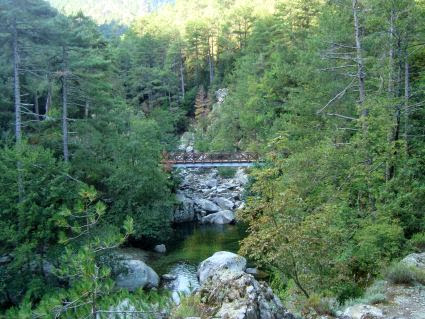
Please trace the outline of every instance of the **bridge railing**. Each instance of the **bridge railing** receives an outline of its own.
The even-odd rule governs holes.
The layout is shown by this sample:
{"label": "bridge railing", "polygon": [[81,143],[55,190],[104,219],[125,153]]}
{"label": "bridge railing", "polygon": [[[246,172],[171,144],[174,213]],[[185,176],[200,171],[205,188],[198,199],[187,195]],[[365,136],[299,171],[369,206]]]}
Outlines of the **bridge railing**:
{"label": "bridge railing", "polygon": [[164,162],[168,164],[179,164],[202,163],[250,163],[255,162],[259,160],[259,155],[255,153],[246,152],[236,153],[207,153],[185,152],[174,152],[170,153],[164,153],[163,157]]}

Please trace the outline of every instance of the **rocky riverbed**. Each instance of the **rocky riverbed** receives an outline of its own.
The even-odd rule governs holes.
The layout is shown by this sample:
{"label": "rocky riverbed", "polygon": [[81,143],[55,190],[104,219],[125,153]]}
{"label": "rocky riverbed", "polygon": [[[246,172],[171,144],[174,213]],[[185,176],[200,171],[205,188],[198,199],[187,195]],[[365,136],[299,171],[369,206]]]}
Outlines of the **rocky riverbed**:
{"label": "rocky riverbed", "polygon": [[194,222],[218,224],[226,224],[235,222],[235,211],[243,206],[242,197],[245,185],[248,181],[248,177],[243,168],[238,168],[233,176],[226,177],[220,174],[219,169],[207,169],[198,168],[194,169],[185,169],[178,172],[181,183],[176,195],[177,199],[180,204],[176,209],[172,220],[176,223],[187,222]]}

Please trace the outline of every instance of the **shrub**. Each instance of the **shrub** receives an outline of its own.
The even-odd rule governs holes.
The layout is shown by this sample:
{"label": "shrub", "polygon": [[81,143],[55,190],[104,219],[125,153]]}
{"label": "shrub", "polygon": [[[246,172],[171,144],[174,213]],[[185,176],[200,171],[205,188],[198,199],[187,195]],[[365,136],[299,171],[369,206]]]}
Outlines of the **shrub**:
{"label": "shrub", "polygon": [[382,220],[372,224],[366,225],[357,232],[355,236],[356,245],[353,254],[353,263],[351,267],[356,274],[365,278],[369,277],[371,275],[378,275],[381,268],[389,263],[389,261],[397,257],[400,253],[404,238],[402,228],[396,223],[390,221]]}
{"label": "shrub", "polygon": [[236,169],[231,167],[220,167],[218,170],[219,175],[223,178],[232,178],[234,177],[236,173]]}
{"label": "shrub", "polygon": [[389,268],[386,275],[387,279],[392,283],[397,284],[413,285],[417,283],[425,284],[425,271],[413,266],[406,265],[402,263],[397,263]]}
{"label": "shrub", "polygon": [[425,251],[425,232],[421,232],[423,233],[418,233],[414,235],[413,236],[410,240],[409,242],[413,249],[417,252],[421,252]]}
{"label": "shrub", "polygon": [[373,285],[367,288],[363,296],[362,297],[349,299],[344,302],[341,307],[342,309],[351,306],[358,304],[368,304],[373,305],[381,303],[386,303],[387,299],[385,293],[385,282],[383,281],[376,281]]}
{"label": "shrub", "polygon": [[324,297],[316,294],[314,294],[308,298],[303,305],[302,314],[307,315],[315,313],[316,315],[323,316],[329,315],[332,316],[336,315],[337,307],[338,303],[335,298]]}

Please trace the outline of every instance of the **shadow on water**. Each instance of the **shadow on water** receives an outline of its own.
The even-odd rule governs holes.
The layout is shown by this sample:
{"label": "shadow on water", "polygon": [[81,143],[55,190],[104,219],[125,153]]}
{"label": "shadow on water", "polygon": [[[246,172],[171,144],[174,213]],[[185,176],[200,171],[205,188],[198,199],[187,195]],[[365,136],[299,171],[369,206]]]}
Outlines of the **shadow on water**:
{"label": "shadow on water", "polygon": [[219,251],[227,251],[237,253],[239,248],[239,241],[244,238],[246,227],[240,224],[232,225],[201,225],[193,223],[187,224],[179,224],[175,229],[170,241],[166,242],[167,250],[167,254],[151,254],[148,263],[159,275],[167,273],[174,276],[176,279],[165,286],[172,291],[173,298],[177,303],[180,297],[179,293],[189,293],[198,288],[199,284],[197,276],[197,268],[199,263]]}
{"label": "shadow on water", "polygon": [[240,224],[232,225],[201,225],[193,223],[179,224],[175,229],[171,239],[166,244],[168,252],[164,255],[153,255],[150,261],[151,267],[160,274],[168,273],[174,265],[184,263],[196,268],[199,263],[213,254],[218,251],[228,251],[237,253],[239,246],[239,241],[244,238],[246,227]]}

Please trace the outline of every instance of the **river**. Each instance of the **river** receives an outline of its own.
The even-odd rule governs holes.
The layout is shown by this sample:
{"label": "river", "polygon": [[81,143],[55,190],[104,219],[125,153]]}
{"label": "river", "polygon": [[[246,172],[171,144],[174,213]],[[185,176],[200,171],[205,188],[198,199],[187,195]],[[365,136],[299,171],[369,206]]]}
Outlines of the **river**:
{"label": "river", "polygon": [[199,287],[197,276],[197,268],[199,263],[219,251],[228,251],[237,253],[239,248],[239,241],[244,237],[246,228],[242,224],[228,225],[217,225],[211,224],[201,225],[197,223],[184,223],[176,225],[170,240],[165,243],[168,251],[164,254],[154,253],[135,248],[128,248],[122,249],[128,254],[137,259],[142,259],[160,275],[169,274],[175,276],[176,280],[172,281],[168,287],[172,290],[176,300],[179,293],[188,293]]}

